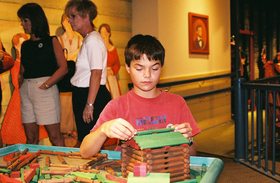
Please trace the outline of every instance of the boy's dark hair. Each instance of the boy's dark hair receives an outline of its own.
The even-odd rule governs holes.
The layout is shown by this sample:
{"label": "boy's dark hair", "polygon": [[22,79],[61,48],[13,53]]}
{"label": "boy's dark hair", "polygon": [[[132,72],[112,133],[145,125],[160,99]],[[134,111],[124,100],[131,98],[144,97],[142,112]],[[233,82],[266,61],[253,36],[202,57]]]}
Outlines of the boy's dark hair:
{"label": "boy's dark hair", "polygon": [[18,10],[17,14],[20,19],[28,18],[31,22],[31,33],[35,35],[35,36],[39,38],[43,38],[49,36],[50,32],[47,18],[41,6],[36,3],[28,3],[24,5]]}
{"label": "boy's dark hair", "polygon": [[87,13],[89,16],[90,22],[92,23],[95,18],[96,18],[97,14],[97,6],[90,0],[69,0],[66,5],[65,8],[65,13],[69,18],[69,12],[71,8],[75,7],[81,17],[85,17]]}
{"label": "boy's dark hair", "polygon": [[125,49],[125,60],[126,64],[130,67],[130,64],[132,60],[139,60],[143,55],[144,54],[147,56],[148,60],[159,60],[162,66],[164,65],[165,51],[164,47],[162,45],[155,37],[149,35],[145,35],[139,34],[134,36],[129,40]]}

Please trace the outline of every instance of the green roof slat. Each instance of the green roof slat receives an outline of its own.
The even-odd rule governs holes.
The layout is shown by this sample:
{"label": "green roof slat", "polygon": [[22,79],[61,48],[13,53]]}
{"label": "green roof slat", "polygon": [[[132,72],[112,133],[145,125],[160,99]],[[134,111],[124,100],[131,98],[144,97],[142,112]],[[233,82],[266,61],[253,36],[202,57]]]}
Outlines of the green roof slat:
{"label": "green roof slat", "polygon": [[155,129],[151,130],[141,131],[137,132],[137,136],[146,135],[148,134],[161,133],[174,131],[174,128],[163,128],[161,129]]}
{"label": "green roof slat", "polygon": [[160,133],[144,135],[139,136],[135,136],[134,139],[141,149],[153,148],[157,148],[167,146],[172,146],[189,143],[189,142],[181,133],[177,132],[170,132],[168,133]]}

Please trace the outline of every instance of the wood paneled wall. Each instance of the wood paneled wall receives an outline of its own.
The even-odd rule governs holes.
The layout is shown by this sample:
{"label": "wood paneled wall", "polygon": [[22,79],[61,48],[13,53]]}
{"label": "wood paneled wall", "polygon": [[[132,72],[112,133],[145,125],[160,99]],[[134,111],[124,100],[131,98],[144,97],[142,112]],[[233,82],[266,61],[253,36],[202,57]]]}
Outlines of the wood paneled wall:
{"label": "wood paneled wall", "polygon": [[[123,52],[127,42],[131,36],[131,18],[132,14],[131,5],[131,0],[94,0],[93,2],[97,5],[98,11],[98,15],[94,22],[95,26],[98,28],[99,25],[103,23],[107,23],[111,26],[112,32],[112,40],[116,47],[117,47],[122,67],[119,74],[120,84],[122,92],[124,93],[128,90],[127,85],[129,78],[125,70],[124,63],[124,56]],[[20,22],[17,16],[17,12],[20,7],[24,4],[30,2],[36,2],[42,6],[47,16],[50,27],[51,34],[54,36],[57,30],[61,25],[60,23],[62,14],[67,0],[37,0],[33,1],[23,0],[0,0],[0,36],[3,43],[7,51],[11,53],[10,51],[12,46],[11,40],[13,35],[20,32],[23,32]],[[10,78],[9,71],[1,75],[1,79],[3,92],[3,99],[2,104],[4,113],[9,101],[11,93]],[[3,116],[2,114],[1,120]]]}
{"label": "wood paneled wall", "polygon": [[[231,121],[231,91],[226,91],[222,93],[218,93],[197,98],[187,99],[187,103],[191,110],[194,117],[198,123],[199,127],[203,130],[205,130],[215,126],[223,124],[223,123]],[[175,86],[165,87],[164,90],[168,90],[169,92],[178,94],[182,96],[190,96],[205,93],[211,91],[215,91],[225,89],[231,87],[231,77],[223,77],[219,78],[207,80],[202,80]],[[194,78],[199,78],[208,77],[212,74],[205,74],[207,75],[194,76]],[[212,75],[218,75],[229,74],[227,73],[221,73]],[[191,78],[181,78],[181,80],[187,80]]]}

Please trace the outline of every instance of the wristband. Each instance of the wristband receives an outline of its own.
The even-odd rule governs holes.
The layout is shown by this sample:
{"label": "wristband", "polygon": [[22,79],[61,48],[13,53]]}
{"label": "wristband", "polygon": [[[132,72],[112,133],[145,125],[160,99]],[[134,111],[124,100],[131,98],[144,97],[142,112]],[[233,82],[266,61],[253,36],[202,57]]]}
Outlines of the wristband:
{"label": "wristband", "polygon": [[93,107],[93,103],[88,103],[85,105],[92,107]]}
{"label": "wristband", "polygon": [[44,83],[44,85],[48,90],[49,86],[47,83]]}

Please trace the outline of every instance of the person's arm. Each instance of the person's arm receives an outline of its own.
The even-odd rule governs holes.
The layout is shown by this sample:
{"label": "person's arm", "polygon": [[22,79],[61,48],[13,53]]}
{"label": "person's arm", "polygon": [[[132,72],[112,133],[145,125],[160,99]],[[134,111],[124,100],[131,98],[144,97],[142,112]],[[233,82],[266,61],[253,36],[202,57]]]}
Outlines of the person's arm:
{"label": "person's arm", "polygon": [[22,84],[24,79],[23,75],[24,71],[24,68],[22,64],[20,64],[20,68],[18,78],[19,87],[21,87]]}
{"label": "person's arm", "polygon": [[107,137],[103,132],[102,134],[101,128],[98,128],[96,131],[92,132],[91,132],[87,135],[86,135],[81,144],[80,149],[81,156],[85,158],[88,158],[99,152],[103,144],[107,138]]}
{"label": "person's arm", "polygon": [[102,40],[97,37],[99,36],[90,36],[85,40],[84,45],[83,45],[87,52],[87,55],[86,55],[89,66],[90,71],[89,90],[87,98],[87,103],[85,106],[83,113],[83,120],[87,123],[88,123],[93,120],[94,105],[96,98],[98,92],[100,87],[103,69],[104,62],[106,61],[107,51]]}
{"label": "person's arm", "polygon": [[98,128],[94,131],[90,133],[84,138],[80,147],[80,150],[82,157],[86,158],[90,157],[99,152],[103,144],[107,138],[117,138],[123,140],[127,140],[132,138],[136,133],[136,129],[134,129],[132,125],[124,119],[119,118],[104,123]]}
{"label": "person's arm", "polygon": [[64,56],[63,50],[57,38],[56,37],[52,39],[52,41],[53,47],[56,59],[58,68],[51,77],[40,86],[41,89],[47,89],[58,82],[61,78],[62,79],[65,74],[67,74],[68,71],[67,62]]}
{"label": "person's arm", "polygon": [[0,73],[2,73],[8,70],[13,67],[14,63],[14,61],[12,57],[7,53],[2,50],[0,50]]}
{"label": "person's arm", "polygon": [[102,74],[102,70],[92,69],[94,70],[91,70],[90,82],[88,95],[87,102],[87,103],[84,109],[83,114],[83,120],[88,123],[93,120],[93,115],[94,107],[93,105],[95,101],[98,91],[100,87],[101,76]]}

